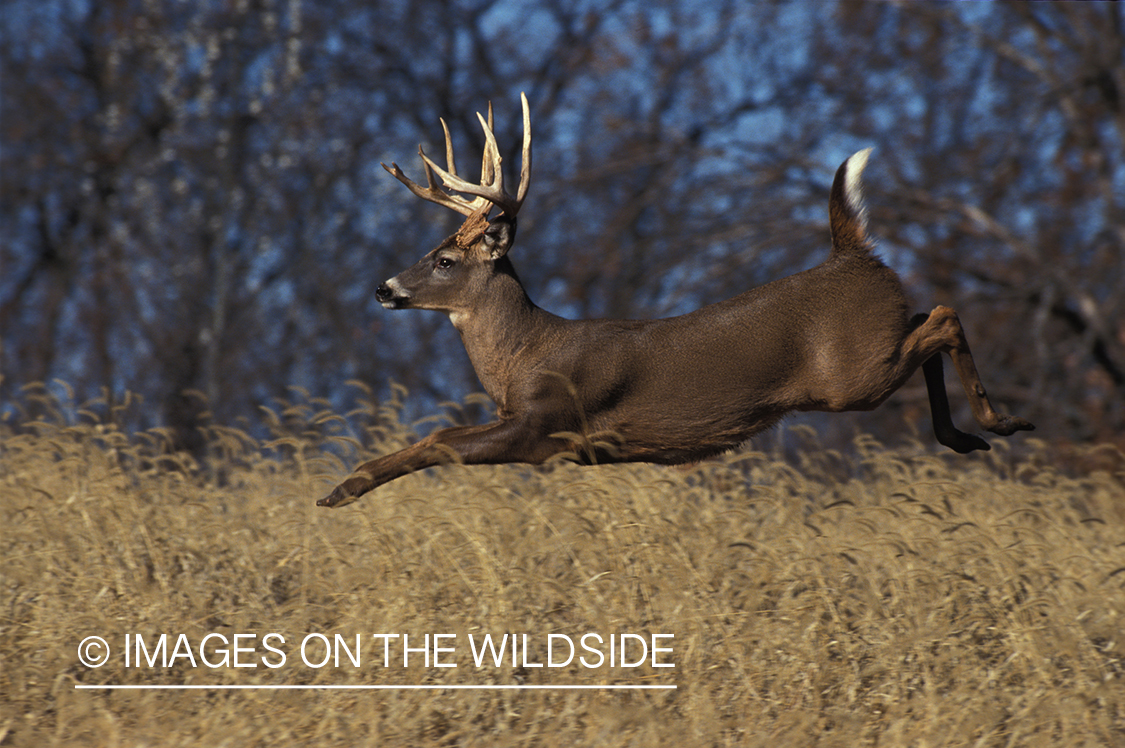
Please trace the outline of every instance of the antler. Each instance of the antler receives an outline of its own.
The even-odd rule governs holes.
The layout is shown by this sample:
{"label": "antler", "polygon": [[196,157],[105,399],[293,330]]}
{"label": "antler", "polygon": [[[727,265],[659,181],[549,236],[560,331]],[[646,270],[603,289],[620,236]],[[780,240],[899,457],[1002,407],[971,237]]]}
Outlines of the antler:
{"label": "antler", "polygon": [[[494,204],[510,217],[515,218],[526,196],[530,182],[531,160],[531,127],[528,101],[525,94],[521,93],[524,131],[520,183],[515,198],[505,191],[501,158],[494,134],[492,108],[490,103],[487,120],[478,113],[486,140],[482,161],[480,184],[473,184],[464,180],[457,175],[450,132],[444,120],[441,121],[445,137],[447,169],[442,169],[427,156],[420,146],[419,152],[424,164],[428,185],[425,189],[408,178],[394,162],[390,168],[383,164],[384,168],[420,198],[446,207],[468,216],[480,213],[486,216]],[[441,189],[435,179],[435,172],[448,190],[476,197],[471,200]]]}

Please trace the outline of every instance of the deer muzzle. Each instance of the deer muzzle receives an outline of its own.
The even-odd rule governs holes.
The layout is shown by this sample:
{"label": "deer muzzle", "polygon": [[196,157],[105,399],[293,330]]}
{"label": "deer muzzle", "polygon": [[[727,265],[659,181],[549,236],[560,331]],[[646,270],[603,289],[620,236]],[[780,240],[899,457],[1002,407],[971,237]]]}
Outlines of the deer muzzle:
{"label": "deer muzzle", "polygon": [[376,299],[385,309],[400,309],[408,306],[410,296],[397,282],[395,278],[391,280],[381,283],[375,293]]}

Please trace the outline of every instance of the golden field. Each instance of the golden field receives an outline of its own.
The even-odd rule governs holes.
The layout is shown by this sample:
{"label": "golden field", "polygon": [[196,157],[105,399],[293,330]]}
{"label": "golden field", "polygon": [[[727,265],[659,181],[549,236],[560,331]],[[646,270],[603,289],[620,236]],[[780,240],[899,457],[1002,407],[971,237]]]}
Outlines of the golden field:
{"label": "golden field", "polygon": [[[338,511],[312,505],[360,460],[401,447],[412,437],[392,404],[361,403],[349,417],[361,436],[322,403],[300,397],[265,414],[273,436],[259,440],[231,427],[211,429],[209,461],[162,456],[159,430],[128,437],[113,425],[119,412],[103,402],[66,410],[42,395],[34,420],[0,422],[0,592],[0,746],[361,745],[462,746],[1125,746],[1125,477],[1118,454],[1082,478],[1060,470],[1048,445],[1020,437],[1020,456],[998,438],[991,453],[960,457],[926,440],[894,451],[860,438],[848,455],[818,448],[807,427],[795,436],[808,444],[796,460],[749,450],[686,469],[634,466],[469,467],[452,465],[403,478]],[[104,685],[449,686],[676,686],[671,689],[89,690]],[[508,633],[529,645],[517,658],[474,664],[473,645]],[[629,644],[628,654],[580,650],[567,663],[564,645],[588,634]],[[80,663],[80,642],[102,636],[111,652],[101,668]],[[322,663],[337,635],[359,657]],[[642,639],[669,651],[637,654]]]}

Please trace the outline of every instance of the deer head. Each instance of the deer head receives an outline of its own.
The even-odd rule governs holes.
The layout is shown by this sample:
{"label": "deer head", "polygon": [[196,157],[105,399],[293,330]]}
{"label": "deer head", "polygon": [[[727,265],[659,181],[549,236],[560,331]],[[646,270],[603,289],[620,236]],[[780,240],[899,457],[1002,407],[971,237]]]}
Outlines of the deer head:
{"label": "deer head", "polygon": [[[417,308],[438,310],[450,314],[456,324],[458,314],[480,306],[482,298],[487,298],[494,277],[515,277],[506,256],[515,238],[517,215],[529,189],[531,165],[531,135],[529,107],[526,95],[521,94],[524,130],[520,184],[514,197],[505,190],[501,155],[494,135],[492,107],[490,103],[487,119],[478,113],[485,137],[480,184],[474,184],[458,177],[449,128],[442,119],[446,150],[446,168],[442,169],[419,148],[428,186],[423,187],[408,178],[396,164],[382,166],[418,197],[453,210],[467,217],[461,227],[412,267],[380,285],[375,298],[387,309]],[[495,218],[488,218],[494,207],[501,210]],[[437,184],[436,173],[445,189]]]}

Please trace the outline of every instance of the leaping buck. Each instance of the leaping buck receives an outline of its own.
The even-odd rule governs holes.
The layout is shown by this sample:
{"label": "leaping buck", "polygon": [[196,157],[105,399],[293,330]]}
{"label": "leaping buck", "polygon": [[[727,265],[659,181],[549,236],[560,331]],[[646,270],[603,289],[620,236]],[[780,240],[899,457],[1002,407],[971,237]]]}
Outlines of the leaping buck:
{"label": "leaping buck", "polygon": [[922,366],[937,440],[959,453],[990,449],[986,441],[954,427],[943,381],[941,353],[950,354],[978,424],[986,430],[1005,436],[1035,427],[1026,420],[996,412],[988,400],[955,311],[941,305],[928,314],[911,315],[899,277],[872,253],[859,179],[871,149],[858,152],[840,166],[830,192],[829,209],[832,249],[823,264],[678,317],[655,320],[565,320],[532,303],[508,258],[531,177],[531,137],[528,101],[522,96],[524,130],[520,182],[514,197],[507,191],[490,108],[488,121],[479,115],[486,140],[480,185],[457,176],[449,130],[444,123],[447,169],[440,168],[420,149],[428,186],[416,185],[394,164],[387,170],[419,197],[466,215],[463,226],[413,266],[378,287],[376,297],[386,309],[428,309],[446,312],[459,334],[484,389],[497,405],[496,422],[440,429],[405,449],[363,464],[317,505],[339,507],[405,474],[454,460],[467,464],[540,463],[564,451],[587,463],[644,462],[674,464],[695,461],[730,450],[793,411],[873,410]]}

